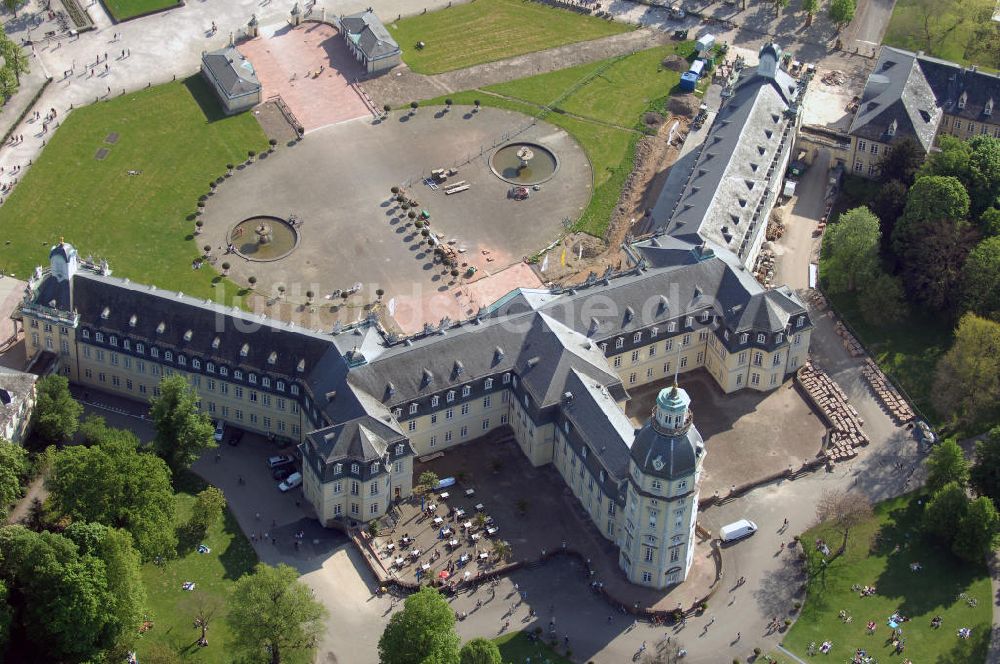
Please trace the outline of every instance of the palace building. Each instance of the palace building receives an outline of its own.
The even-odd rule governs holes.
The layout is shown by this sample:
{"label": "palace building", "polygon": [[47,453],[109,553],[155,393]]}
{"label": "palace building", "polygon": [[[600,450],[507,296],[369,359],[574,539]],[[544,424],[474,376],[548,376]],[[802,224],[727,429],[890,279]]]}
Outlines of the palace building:
{"label": "palace building", "polygon": [[[618,547],[621,569],[637,584],[661,588],[683,581],[692,562],[699,484],[706,447],[692,420],[689,396],[675,385],[661,391],[650,419],[637,429],[623,411],[631,388],[659,381],[668,386],[678,374],[704,368],[724,392],[774,389],[806,362],[813,325],[805,306],[789,288],[762,288],[746,267],[764,225],[749,229],[737,241],[717,239],[715,226],[694,221],[627,246],[627,267],[567,288],[515,290],[466,320],[427,325],[421,333],[403,339],[382,329],[374,318],[331,330],[317,330],[113,276],[108,264],[81,260],[71,245],[61,242],[50,250],[48,269],[37,268],[18,311],[25,327],[28,359],[44,359],[74,383],[144,401],[157,394],[162,375],[182,374],[199,394],[202,410],[219,421],[296,444],[302,454],[304,495],[324,525],[363,523],[385,515],[392,502],[412,495],[413,459],[467,442],[501,427],[509,428],[525,456],[533,465],[553,464],[604,537]],[[787,141],[782,132],[746,136],[753,143]],[[762,76],[773,80],[776,50],[771,48]]]}

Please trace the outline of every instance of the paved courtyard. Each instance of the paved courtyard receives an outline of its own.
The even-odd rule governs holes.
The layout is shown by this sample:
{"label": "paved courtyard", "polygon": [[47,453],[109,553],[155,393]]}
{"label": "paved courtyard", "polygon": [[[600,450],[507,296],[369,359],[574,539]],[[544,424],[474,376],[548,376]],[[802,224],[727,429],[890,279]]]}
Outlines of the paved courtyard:
{"label": "paved courtyard", "polygon": [[307,132],[334,123],[371,115],[366,105],[350,83],[363,75],[363,70],[351,56],[338,31],[329,25],[318,23],[306,23],[294,28],[285,22],[261,28],[259,37],[240,44],[238,48],[252,63],[262,85],[262,95],[265,100],[279,94]]}
{"label": "paved courtyard", "polygon": [[[385,290],[384,302],[393,301],[396,322],[405,330],[420,329],[424,322],[466,316],[472,294],[452,292],[457,283],[440,263],[436,263],[420,233],[390,197],[390,187],[412,179],[408,195],[430,214],[432,231],[443,241],[456,249],[461,266],[476,266],[478,276],[494,274],[544,247],[561,233],[564,218],[576,219],[589,200],[593,172],[581,147],[564,131],[541,121],[516,137],[546,146],[558,156],[559,166],[554,176],[523,202],[508,198],[509,185],[492,173],[487,160],[496,139],[529,123],[529,118],[518,113],[485,108],[476,113],[466,108],[423,108],[415,115],[398,113],[378,125],[362,119],[313,131],[305,141],[279,150],[233,174],[209,200],[204,214],[206,241],[222,249],[234,224],[259,213],[286,218],[293,213],[302,220],[300,245],[289,257],[269,263],[251,262],[234,255],[225,257],[237,282],[244,283],[255,275],[259,292],[272,294],[279,283],[287,288],[287,301],[303,304],[307,290],[316,292],[316,301],[327,309],[341,304],[329,294],[361,284],[360,300],[374,302],[376,288]],[[420,176],[435,168],[457,166],[459,172],[450,181],[464,180],[470,189],[451,196],[423,185]]]}
{"label": "paved courtyard", "polygon": [[[772,474],[793,465],[797,468],[802,462],[814,459],[820,451],[825,428],[790,380],[771,392],[757,393],[747,390],[732,395],[725,395],[708,374],[700,370],[679,376],[679,383],[691,396],[694,422],[705,440],[707,453],[702,483],[702,496],[707,497],[717,491],[724,495],[733,484],[741,485]],[[668,384],[663,381],[631,390],[627,413],[638,427],[649,418],[657,393]]]}

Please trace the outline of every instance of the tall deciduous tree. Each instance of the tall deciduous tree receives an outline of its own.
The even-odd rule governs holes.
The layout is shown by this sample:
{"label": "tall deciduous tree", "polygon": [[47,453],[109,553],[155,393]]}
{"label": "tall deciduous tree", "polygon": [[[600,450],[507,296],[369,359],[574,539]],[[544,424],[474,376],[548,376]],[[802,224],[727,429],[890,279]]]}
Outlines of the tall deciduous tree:
{"label": "tall deciduous tree", "polygon": [[954,483],[964,488],[969,479],[969,465],[964,456],[963,452],[954,439],[944,439],[932,452],[926,461],[928,475],[926,483],[927,488],[932,492],[936,491],[949,483]]}
{"label": "tall deciduous tree", "polygon": [[991,237],[1000,235],[1000,209],[993,207],[986,209],[980,216],[978,226],[981,232],[984,237]]}
{"label": "tall deciduous tree", "polygon": [[53,374],[37,380],[37,394],[35,408],[35,430],[48,443],[61,443],[70,440],[78,429],[82,407],[71,395],[68,388],[68,381],[64,376]]}
{"label": "tall deciduous tree", "polygon": [[870,501],[866,495],[857,491],[834,491],[824,494],[817,505],[817,518],[823,522],[829,522],[842,536],[842,542],[834,557],[838,556],[843,553],[846,548],[850,534],[854,528],[873,516]]}
{"label": "tall deciduous tree", "polygon": [[89,661],[114,644],[108,638],[115,633],[113,603],[108,590],[106,569],[103,561],[94,556],[80,554],[76,545],[64,536],[48,532],[36,533],[21,526],[0,527],[0,575],[9,589],[8,601],[14,616],[10,643],[17,661]]}
{"label": "tall deciduous tree", "polygon": [[902,215],[905,209],[908,191],[908,185],[897,179],[891,179],[884,183],[880,188],[875,197],[869,204],[870,209],[879,218],[881,234],[881,253],[884,259],[891,259],[892,264],[896,263],[895,255],[892,246],[892,236],[897,221]]}
{"label": "tall deciduous tree", "polygon": [[176,374],[162,378],[160,385],[160,396],[153,399],[151,413],[157,431],[154,445],[157,453],[163,458],[174,473],[187,468],[197,459],[204,450],[216,446],[213,435],[214,427],[208,415],[200,411],[197,405],[198,398],[196,393],[183,376]]}
{"label": "tall deciduous tree", "polygon": [[28,475],[29,469],[28,455],[25,449],[19,445],[0,439],[0,506],[7,507],[20,498],[22,486]]}
{"label": "tall deciduous tree", "polygon": [[856,5],[855,0],[832,0],[828,10],[829,17],[837,26],[838,32],[848,25],[853,20],[856,9]]}
{"label": "tall deciduous tree", "polygon": [[1000,236],[993,236],[978,243],[969,254],[964,265],[962,280],[963,304],[967,309],[980,316],[1000,322]]}
{"label": "tall deciduous tree", "polygon": [[502,657],[497,645],[491,641],[481,637],[477,637],[466,643],[461,649],[459,654],[460,660],[460,664],[503,664]]}
{"label": "tall deciduous tree", "polygon": [[996,545],[998,529],[1000,525],[1000,516],[990,498],[980,497],[970,503],[965,514],[958,523],[952,547],[955,554],[964,559],[971,562],[979,562],[984,560],[986,556],[992,552]]}
{"label": "tall deciduous tree", "polygon": [[30,67],[28,58],[25,54],[21,46],[8,38],[5,38],[0,41],[0,53],[4,60],[4,68],[8,69],[15,77],[18,84],[20,83],[20,76],[29,72]]}
{"label": "tall deciduous tree", "polygon": [[842,214],[837,222],[827,229],[823,242],[824,277],[827,281],[829,289],[834,292],[854,291],[863,283],[877,273],[879,241],[880,235],[878,218],[866,207],[858,207]]}
{"label": "tall deciduous tree", "polygon": [[877,275],[869,280],[863,285],[858,299],[858,303],[862,316],[870,325],[881,326],[890,325],[899,322],[907,317],[909,313],[909,308],[905,299],[903,288],[899,279],[880,271]]}
{"label": "tall deciduous tree", "polygon": [[985,496],[993,500],[994,505],[1000,504],[1000,427],[994,427],[985,439],[976,442],[973,464],[970,470],[970,484],[979,496]]}
{"label": "tall deciduous tree", "polygon": [[393,615],[379,640],[378,649],[381,664],[421,664],[428,661],[437,664],[459,664],[459,639],[456,633],[454,612],[441,594],[433,588],[425,587],[405,600],[404,609]]}
{"label": "tall deciduous tree", "polygon": [[955,482],[951,482],[937,489],[928,501],[923,515],[922,526],[925,531],[950,544],[954,537],[956,526],[965,515],[969,501],[964,489]]}
{"label": "tall deciduous tree", "polygon": [[803,0],[802,9],[806,14],[806,27],[812,26],[815,14],[819,9],[819,0]]}
{"label": "tall deciduous tree", "polygon": [[95,557],[103,561],[107,586],[107,617],[103,638],[107,643],[128,646],[133,645],[146,608],[147,596],[140,569],[140,556],[133,546],[131,537],[127,532],[95,523],[78,522],[70,525],[64,534],[78,546],[80,554]]}
{"label": "tall deciduous tree", "polygon": [[271,566],[258,564],[254,572],[239,579],[229,601],[228,623],[232,632],[235,649],[252,659],[265,659],[272,664],[279,664],[289,652],[313,650],[322,630],[326,609],[312,597],[310,590],[298,580],[298,572],[288,565]]}
{"label": "tall deciduous tree", "polygon": [[968,314],[960,320],[952,347],[939,361],[936,371],[935,392],[938,396],[938,407],[942,415],[955,419],[967,425],[975,425],[994,422],[1000,413],[1000,324]]}
{"label": "tall deciduous tree", "polygon": [[152,454],[137,451],[138,441],[126,431],[94,447],[71,446],[56,454],[46,483],[51,493],[50,499],[54,510],[76,521],[90,521],[126,530],[131,534],[140,553],[147,559],[159,556],[172,556],[176,549],[176,539],[174,527],[174,499],[169,470],[161,459]]}
{"label": "tall deciduous tree", "polygon": [[894,180],[900,181],[906,188],[913,184],[915,175],[924,162],[925,153],[913,137],[906,136],[893,141],[891,149],[885,153],[879,163],[880,179],[884,183]]}
{"label": "tall deciduous tree", "polygon": [[911,298],[935,314],[953,314],[962,313],[954,308],[960,301],[964,266],[969,254],[979,239],[978,232],[967,221],[942,220],[937,222],[919,225],[908,234],[908,238],[899,255],[901,261],[903,281]]}
{"label": "tall deciduous tree", "polygon": [[197,494],[189,523],[195,529],[201,532],[205,532],[213,524],[219,520],[226,505],[226,498],[222,491],[215,487],[208,487]]}

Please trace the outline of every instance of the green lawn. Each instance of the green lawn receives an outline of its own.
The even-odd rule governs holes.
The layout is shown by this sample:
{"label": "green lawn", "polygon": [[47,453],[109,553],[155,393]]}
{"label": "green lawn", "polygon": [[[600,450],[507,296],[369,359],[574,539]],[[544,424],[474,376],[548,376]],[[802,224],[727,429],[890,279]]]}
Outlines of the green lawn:
{"label": "green lawn", "polygon": [[[784,646],[801,657],[805,656],[810,643],[833,642],[829,662],[847,662],[857,648],[864,648],[881,662],[897,662],[905,658],[891,655],[891,646],[886,643],[890,630],[886,625],[888,618],[896,612],[911,619],[903,624],[905,655],[918,662],[959,663],[983,663],[989,642],[992,613],[992,590],[985,564],[972,565],[957,559],[949,551],[925,542],[918,530],[921,494],[912,494],[878,504],[874,518],[853,531],[846,553],[830,562],[826,572],[811,577],[806,601],[800,616],[784,640]],[[822,538],[835,550],[841,541],[837,533],[822,524],[804,533],[801,540],[812,550],[816,538]],[[876,586],[878,592],[874,596],[862,597],[850,588],[855,584]],[[966,641],[957,637],[957,629],[970,627],[973,636]],[[941,629],[931,629],[930,620],[939,614],[944,620]],[[868,620],[877,622],[875,635],[865,633]],[[963,593],[978,600],[974,608],[958,596]],[[843,610],[854,619],[849,623],[841,620],[838,613]],[[923,569],[919,572],[910,572],[911,562],[919,562]]]}
{"label": "green lawn", "polygon": [[116,21],[122,21],[155,10],[171,7],[180,6],[179,0],[102,0],[105,6],[113,16]]}
{"label": "green lawn", "polygon": [[[217,288],[212,282],[216,274],[211,268],[192,271],[191,264],[201,251],[191,235],[198,196],[208,191],[210,180],[224,174],[226,164],[245,161],[248,150],[265,151],[268,141],[253,116],[248,113],[226,118],[199,75],[75,110],[65,120],[39,158],[0,210],[4,242],[0,247],[0,268],[23,279],[46,260],[48,247],[64,235],[83,255],[106,258],[115,274],[201,297],[213,296]],[[231,297],[237,289],[224,279],[219,284]],[[104,142],[113,131],[120,136],[114,145]],[[94,159],[100,148],[109,150],[105,160]],[[129,170],[141,171],[140,175],[128,176]]]}
{"label": "green lawn", "polygon": [[530,640],[525,632],[512,632],[499,637],[493,640],[499,648],[504,664],[522,664],[530,658],[531,662],[554,664],[571,664],[570,660],[562,656],[547,644]]}
{"label": "green lawn", "polygon": [[[632,26],[587,16],[526,0],[473,0],[467,3],[398,21],[390,25],[390,31],[403,50],[403,59],[412,70],[420,73],[431,74],[458,69],[568,44],[594,39],[631,30]],[[416,43],[425,42],[425,48],[417,50]]]}
{"label": "green lawn", "polygon": [[[225,606],[236,579],[250,572],[258,560],[255,553],[230,512],[226,509],[224,522],[219,522],[209,529],[207,536],[196,541],[182,542],[180,556],[159,566],[151,562],[143,567],[143,578],[147,588],[152,629],[142,636],[137,651],[140,662],[153,643],[163,644],[182,654],[183,661],[221,664],[231,662],[231,657],[227,655],[230,632],[224,620]],[[209,646],[201,648],[196,643],[201,631],[193,627],[192,605],[198,602],[200,596],[222,607],[209,627]],[[177,523],[180,531],[189,517],[195,494],[207,485],[192,474],[184,478],[177,496]],[[184,591],[181,584],[190,580],[197,585],[194,591]],[[212,550],[207,554],[198,553],[196,548],[202,542]]]}
{"label": "green lawn", "polygon": [[[545,106],[560,100],[544,120],[566,130],[580,143],[589,158],[594,174],[593,193],[590,203],[574,228],[599,237],[604,234],[627,177],[633,166],[635,144],[642,135],[642,116],[648,109],[665,113],[666,99],[679,81],[679,73],[659,68],[660,62],[671,53],[687,54],[690,50],[690,42],[646,50],[624,57],[586,64],[475,90],[446,95],[457,104],[470,104],[478,98],[482,104],[535,115]],[[607,64],[611,66],[563,100],[563,93]],[[428,105],[442,104],[446,96],[423,102]]]}
{"label": "green lawn", "polygon": [[[884,39],[885,44],[913,51],[922,50],[933,56],[963,64],[974,64],[994,70],[1000,69],[1000,43],[997,38],[997,26],[989,20],[980,21],[976,17],[982,15],[989,16],[994,4],[988,0],[950,0],[935,4],[929,4],[924,0],[897,0]],[[925,29],[923,6],[931,7],[933,12],[928,22],[930,36]]]}

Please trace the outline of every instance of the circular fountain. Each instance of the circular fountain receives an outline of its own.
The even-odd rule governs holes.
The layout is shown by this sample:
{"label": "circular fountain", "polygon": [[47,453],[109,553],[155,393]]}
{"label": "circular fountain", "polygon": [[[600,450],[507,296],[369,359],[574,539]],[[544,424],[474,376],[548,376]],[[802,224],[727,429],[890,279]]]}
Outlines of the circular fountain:
{"label": "circular fountain", "polygon": [[490,166],[495,175],[501,179],[512,184],[527,186],[543,183],[553,177],[558,169],[559,163],[554,153],[546,147],[533,143],[518,142],[506,145],[495,151],[490,159]]}
{"label": "circular fountain", "polygon": [[299,240],[299,233],[289,222],[276,216],[259,215],[244,220],[236,224],[229,233],[229,241],[234,247],[237,254],[251,261],[264,262],[276,261],[286,257],[297,247]]}

